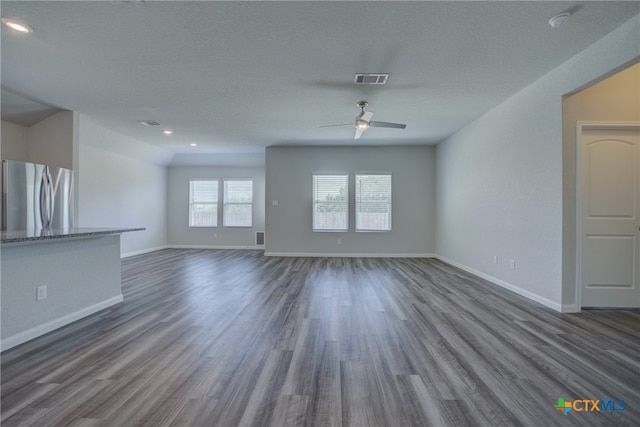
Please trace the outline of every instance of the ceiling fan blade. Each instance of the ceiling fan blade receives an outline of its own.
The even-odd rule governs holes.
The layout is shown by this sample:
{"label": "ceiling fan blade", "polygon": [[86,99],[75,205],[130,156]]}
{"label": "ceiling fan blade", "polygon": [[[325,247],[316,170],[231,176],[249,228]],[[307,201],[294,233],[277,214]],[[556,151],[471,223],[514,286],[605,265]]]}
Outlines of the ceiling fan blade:
{"label": "ceiling fan blade", "polygon": [[353,126],[353,123],[348,123],[346,124],[340,124],[326,125],[318,126],[321,128],[331,127],[348,126]]}
{"label": "ceiling fan blade", "polygon": [[359,139],[362,135],[364,131],[364,129],[356,128],[355,133],[354,140],[355,140]]}
{"label": "ceiling fan blade", "polygon": [[404,129],[406,128],[406,124],[393,123],[376,121],[372,121],[368,124],[372,127],[378,127],[393,128]]}
{"label": "ceiling fan blade", "polygon": [[374,114],[373,112],[369,111],[364,111],[361,116],[360,119],[366,121],[366,122],[370,122]]}

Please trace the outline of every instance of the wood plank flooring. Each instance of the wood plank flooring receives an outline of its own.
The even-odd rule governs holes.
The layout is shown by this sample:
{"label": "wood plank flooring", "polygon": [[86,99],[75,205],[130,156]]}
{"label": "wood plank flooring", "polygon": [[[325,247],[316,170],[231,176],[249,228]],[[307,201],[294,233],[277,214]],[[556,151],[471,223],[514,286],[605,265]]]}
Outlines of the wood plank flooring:
{"label": "wood plank flooring", "polygon": [[[590,311],[577,315],[562,315],[434,259],[266,258],[261,251],[165,250],[126,259],[121,262],[125,302],[2,353],[1,426],[536,426],[640,426],[640,311]],[[625,411],[571,411],[566,415],[554,409],[559,397],[569,401],[584,399],[625,402]]]}

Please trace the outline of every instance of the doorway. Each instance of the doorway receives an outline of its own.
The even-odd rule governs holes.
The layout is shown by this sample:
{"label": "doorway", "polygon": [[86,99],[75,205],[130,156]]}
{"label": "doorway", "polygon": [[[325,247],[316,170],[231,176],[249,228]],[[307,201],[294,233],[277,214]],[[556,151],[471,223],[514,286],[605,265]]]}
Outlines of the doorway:
{"label": "doorway", "polygon": [[578,243],[577,270],[579,281],[577,300],[580,307],[599,307],[640,308],[640,123],[603,123],[579,122],[577,130],[578,146]]}

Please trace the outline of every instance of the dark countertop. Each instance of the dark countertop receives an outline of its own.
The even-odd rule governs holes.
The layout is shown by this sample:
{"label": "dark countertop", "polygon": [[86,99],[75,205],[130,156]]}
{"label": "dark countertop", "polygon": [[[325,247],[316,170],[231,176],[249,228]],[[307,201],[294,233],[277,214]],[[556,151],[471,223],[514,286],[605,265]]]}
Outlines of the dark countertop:
{"label": "dark countertop", "polygon": [[94,228],[82,227],[76,228],[41,230],[2,231],[0,243],[6,244],[44,241],[56,239],[82,238],[118,234],[126,232],[142,231],[146,228]]}

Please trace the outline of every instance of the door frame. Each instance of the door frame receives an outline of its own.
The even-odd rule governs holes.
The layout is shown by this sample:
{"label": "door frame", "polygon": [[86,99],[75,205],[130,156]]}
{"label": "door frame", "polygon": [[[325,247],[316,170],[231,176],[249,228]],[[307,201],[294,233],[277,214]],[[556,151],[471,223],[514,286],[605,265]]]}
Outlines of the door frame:
{"label": "door frame", "polygon": [[584,131],[593,130],[632,130],[636,129],[640,131],[640,122],[630,121],[577,121],[576,124],[576,223],[576,258],[575,262],[576,268],[576,274],[575,299],[577,312],[582,312],[582,269],[583,265],[582,242],[582,232],[583,228],[582,219],[582,187],[581,183],[582,173],[582,136]]}

